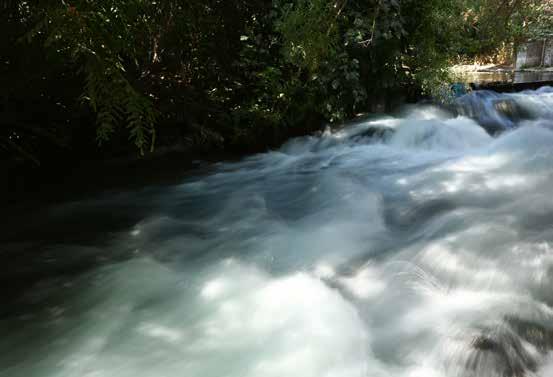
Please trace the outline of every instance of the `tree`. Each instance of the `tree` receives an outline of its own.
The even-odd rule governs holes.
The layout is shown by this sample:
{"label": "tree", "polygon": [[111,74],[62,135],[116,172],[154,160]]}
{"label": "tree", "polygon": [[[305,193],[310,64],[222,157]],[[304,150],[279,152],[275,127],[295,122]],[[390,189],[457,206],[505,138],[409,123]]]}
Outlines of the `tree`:
{"label": "tree", "polygon": [[[73,128],[64,127],[62,133],[77,137],[79,124],[66,114],[89,114],[82,104],[86,104],[94,118],[96,141],[105,147],[110,141],[115,148],[122,148],[121,140],[130,138],[141,153],[151,150],[156,142],[175,143],[175,137],[193,144],[212,143],[226,147],[252,141],[279,130],[293,130],[321,120],[338,121],[367,110],[382,97],[395,97],[407,91],[431,91],[447,79],[447,66],[456,55],[472,55],[493,49],[501,42],[511,40],[529,30],[538,30],[544,22],[536,0],[192,0],[185,2],[174,0],[155,1],[137,0],[13,0],[3,3],[9,14],[5,29],[10,41],[4,47],[17,61],[31,55],[42,62],[40,69],[29,62],[22,68],[40,77],[56,77],[56,82],[36,92],[49,98],[65,96],[61,102],[67,110],[64,116]],[[14,53],[13,43],[22,37],[30,44]],[[10,83],[17,69],[11,66],[3,77]],[[79,93],[80,102],[69,103],[74,93]],[[42,74],[47,69],[57,74]],[[39,88],[36,83],[25,87]]]}

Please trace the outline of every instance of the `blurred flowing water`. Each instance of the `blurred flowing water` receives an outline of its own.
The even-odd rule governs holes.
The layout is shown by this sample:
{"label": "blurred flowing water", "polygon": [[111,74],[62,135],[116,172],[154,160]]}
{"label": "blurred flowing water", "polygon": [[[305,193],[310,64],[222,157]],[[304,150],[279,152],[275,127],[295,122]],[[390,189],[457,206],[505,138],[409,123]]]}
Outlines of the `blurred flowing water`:
{"label": "blurred flowing water", "polygon": [[[473,93],[459,100],[459,112],[477,119],[451,115],[432,107],[415,106],[400,115],[376,117],[318,135],[291,140],[279,150],[246,158],[240,162],[206,165],[173,186],[153,186],[130,192],[108,192],[83,200],[53,205],[17,218],[5,219],[0,254],[4,299],[0,311],[0,376],[11,377],[351,377],[364,376],[387,377],[509,377],[553,375],[553,89],[547,88],[538,91],[504,95]],[[492,138],[481,125],[507,131]]]}

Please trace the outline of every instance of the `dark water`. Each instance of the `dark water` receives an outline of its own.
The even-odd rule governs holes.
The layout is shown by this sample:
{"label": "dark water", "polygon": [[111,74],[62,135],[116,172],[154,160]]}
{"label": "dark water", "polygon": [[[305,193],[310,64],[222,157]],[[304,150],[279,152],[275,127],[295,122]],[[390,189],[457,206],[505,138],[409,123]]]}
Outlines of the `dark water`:
{"label": "dark water", "polygon": [[294,139],[280,149],[236,162],[204,166],[176,183],[120,192],[105,192],[85,199],[55,204],[5,219],[0,245],[3,303],[0,312],[0,377],[171,377],[175,376],[232,377],[476,376],[553,376],[553,165],[553,93],[551,89],[511,95],[473,94],[459,101],[463,113],[507,131],[493,138],[473,119],[451,116],[433,107],[412,107],[401,116],[375,118],[317,136]]}

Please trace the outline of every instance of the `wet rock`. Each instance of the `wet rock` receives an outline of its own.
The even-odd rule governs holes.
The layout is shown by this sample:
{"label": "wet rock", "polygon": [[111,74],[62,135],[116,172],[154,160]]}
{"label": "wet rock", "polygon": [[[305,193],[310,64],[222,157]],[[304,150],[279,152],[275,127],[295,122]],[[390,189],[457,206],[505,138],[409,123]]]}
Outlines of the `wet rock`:
{"label": "wet rock", "polygon": [[473,347],[479,350],[497,352],[499,348],[500,348],[498,343],[492,339],[489,338],[485,336],[482,336],[475,338],[472,344]]}
{"label": "wet rock", "polygon": [[370,127],[362,132],[352,136],[352,140],[357,141],[364,139],[369,139],[386,140],[392,136],[396,132],[393,128],[382,126],[378,126],[380,127],[374,126],[376,127]]}
{"label": "wet rock", "polygon": [[516,333],[523,339],[537,348],[541,352],[545,354],[553,349],[553,328],[547,328],[543,325],[516,318],[508,318],[507,321],[515,333]]}
{"label": "wet rock", "polygon": [[526,119],[533,119],[532,115],[521,106],[512,99],[504,98],[494,101],[493,105],[497,112],[504,117],[515,123],[519,122]]}
{"label": "wet rock", "polygon": [[536,371],[538,366],[537,355],[531,352],[523,345],[522,340],[519,336],[511,331],[508,326],[502,326],[485,334],[479,336],[473,340],[471,345],[472,350],[468,353],[465,366],[467,370],[473,372],[475,376],[484,376],[484,371],[487,377],[521,377],[526,376]]}
{"label": "wet rock", "polygon": [[506,318],[503,324],[495,328],[489,329],[472,340],[470,350],[466,356],[464,368],[475,376],[498,377],[523,377],[530,376],[537,371],[540,358],[553,349],[553,330],[540,324],[517,318]]}

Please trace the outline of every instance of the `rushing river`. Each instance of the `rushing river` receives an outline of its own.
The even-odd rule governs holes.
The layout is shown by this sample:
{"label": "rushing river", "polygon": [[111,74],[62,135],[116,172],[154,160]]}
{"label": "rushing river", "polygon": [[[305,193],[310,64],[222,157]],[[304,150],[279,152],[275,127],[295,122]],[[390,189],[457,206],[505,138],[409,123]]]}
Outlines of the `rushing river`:
{"label": "rushing river", "polygon": [[206,165],[173,186],[153,186],[130,192],[107,192],[88,199],[53,205],[5,222],[0,250],[4,298],[0,311],[0,377],[271,377],[549,377],[553,375],[553,90],[544,90],[508,95],[473,93],[459,100],[460,113],[472,116],[489,129],[507,131],[492,137],[476,121],[464,116],[455,117],[433,107],[415,106],[396,116],[377,117],[323,134],[291,140],[279,150],[246,158],[240,162]]}

